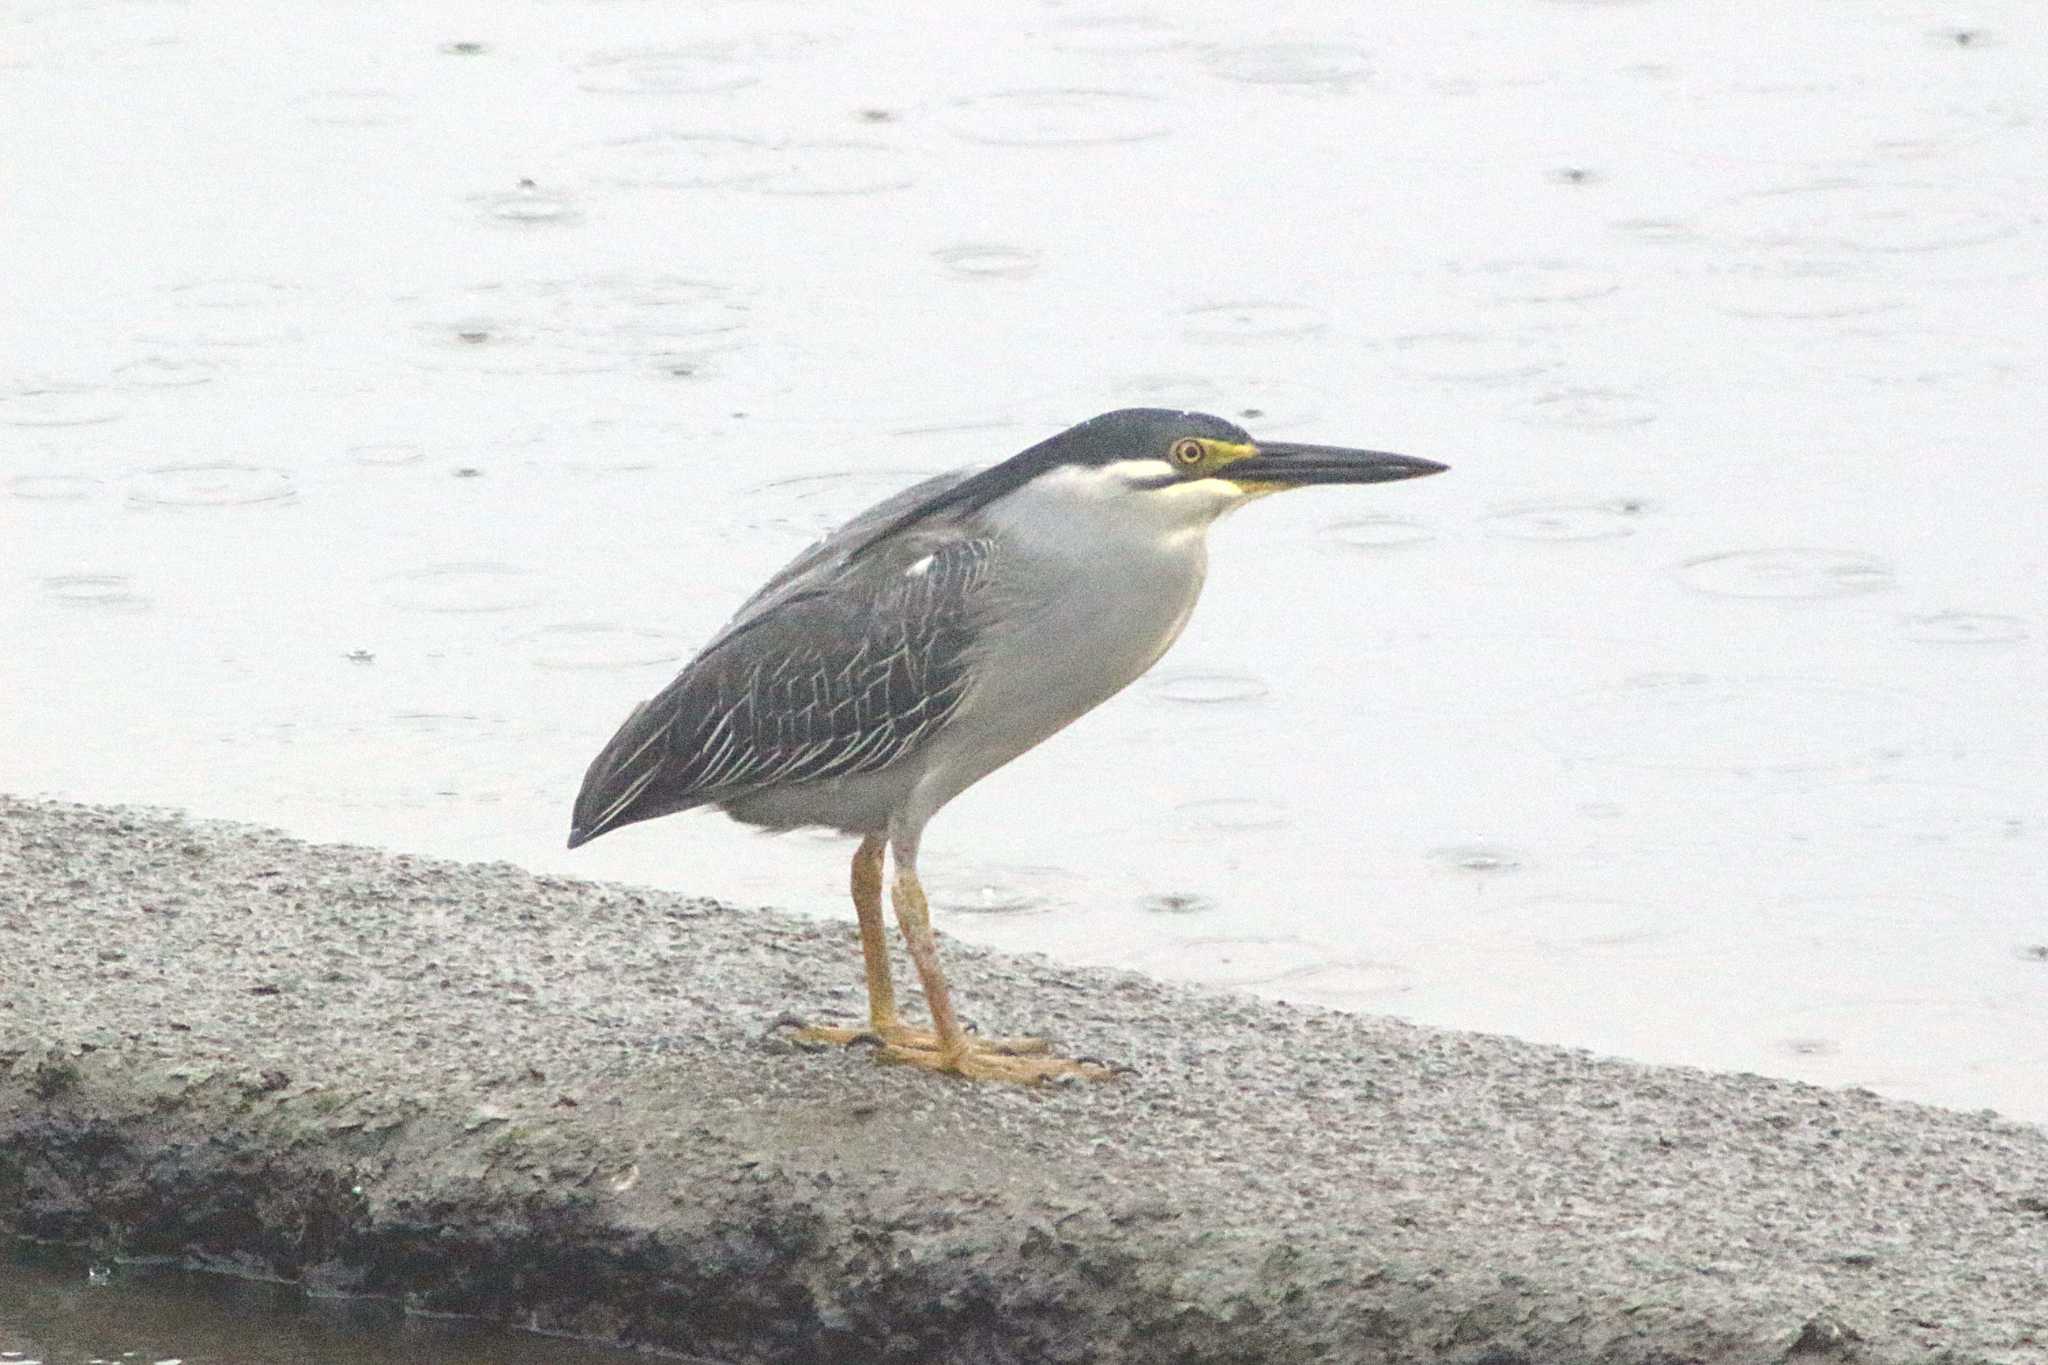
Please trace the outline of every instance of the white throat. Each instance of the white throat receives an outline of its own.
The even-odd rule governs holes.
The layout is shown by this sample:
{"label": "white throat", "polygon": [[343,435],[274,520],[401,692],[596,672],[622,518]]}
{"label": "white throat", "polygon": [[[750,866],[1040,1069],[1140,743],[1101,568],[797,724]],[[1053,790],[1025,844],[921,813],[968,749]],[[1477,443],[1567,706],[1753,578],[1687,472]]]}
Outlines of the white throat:
{"label": "white throat", "polygon": [[1053,470],[987,508],[1005,528],[1094,542],[1107,546],[1202,540],[1210,524],[1253,497],[1230,480],[1218,478],[1182,479],[1165,460],[1131,459],[1100,466],[1070,466]]}

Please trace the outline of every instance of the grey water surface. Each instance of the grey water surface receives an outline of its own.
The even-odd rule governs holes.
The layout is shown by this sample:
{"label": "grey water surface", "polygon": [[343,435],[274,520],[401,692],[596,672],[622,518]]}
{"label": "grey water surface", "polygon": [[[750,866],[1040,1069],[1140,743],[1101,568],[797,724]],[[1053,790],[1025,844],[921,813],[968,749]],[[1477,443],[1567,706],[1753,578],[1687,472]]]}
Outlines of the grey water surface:
{"label": "grey water surface", "polygon": [[0,5],[0,174],[9,285],[0,338],[0,790],[176,806],[334,839],[637,882],[845,917],[843,840],[760,836],[703,813],[632,828],[570,856],[561,846],[582,765],[759,580],[834,521],[929,471],[1002,457],[1075,420],[1125,403],[1201,407],[1285,437],[1368,444],[1449,462],[1441,479],[1262,501],[1217,529],[1209,592],[1180,646],[1141,684],[966,795],[931,827],[924,866],[944,933],[1008,948],[1659,1061],[1748,1070],[2048,1119],[2048,910],[2043,909],[2048,464],[2042,458],[2048,47],[2032,6],[1494,3],[1391,9],[1309,4],[641,5],[318,6],[277,13],[166,3]]}

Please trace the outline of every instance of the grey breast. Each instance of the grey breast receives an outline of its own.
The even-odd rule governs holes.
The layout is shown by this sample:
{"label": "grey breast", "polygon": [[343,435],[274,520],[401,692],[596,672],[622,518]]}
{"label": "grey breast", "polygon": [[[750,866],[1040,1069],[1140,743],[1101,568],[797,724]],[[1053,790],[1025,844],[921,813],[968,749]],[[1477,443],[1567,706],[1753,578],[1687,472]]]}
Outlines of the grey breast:
{"label": "grey breast", "polygon": [[[880,771],[916,752],[955,713],[969,684],[978,590],[989,574],[994,545],[970,524],[940,519],[884,535],[915,507],[968,477],[961,471],[927,481],[876,505],[800,555],[760,589],[666,689],[637,708],[590,766],[575,805],[572,839],[579,842],[611,828],[704,804],[744,805],[749,797],[805,783],[827,791],[835,781]],[[804,819],[837,824],[843,818],[826,809],[807,813]]]}

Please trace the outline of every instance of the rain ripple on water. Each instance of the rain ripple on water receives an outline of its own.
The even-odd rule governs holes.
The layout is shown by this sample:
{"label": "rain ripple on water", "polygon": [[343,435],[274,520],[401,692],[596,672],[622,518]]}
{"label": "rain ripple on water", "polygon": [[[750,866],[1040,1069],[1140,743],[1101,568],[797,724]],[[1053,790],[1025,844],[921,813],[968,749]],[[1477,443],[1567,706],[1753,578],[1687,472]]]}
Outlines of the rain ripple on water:
{"label": "rain ripple on water", "polygon": [[1542,952],[1577,958],[1591,951],[1631,953],[1670,935],[1670,916],[1652,905],[1606,898],[1566,894],[1533,897],[1510,905],[1487,923],[1497,925],[1499,937],[1522,941]]}
{"label": "rain ripple on water", "polygon": [[534,667],[557,671],[617,671],[676,664],[688,653],[688,645],[675,633],[657,629],[593,622],[549,624],[520,638]]}
{"label": "rain ripple on water", "polygon": [[1525,400],[1510,409],[1516,419],[1534,424],[1594,430],[1615,429],[1649,424],[1657,419],[1657,410],[1646,396],[1627,390],[1586,387],[1556,390]]}
{"label": "rain ripple on water", "polygon": [[1707,231],[1746,245],[1777,249],[1865,252],[1876,254],[1913,254],[1979,246],[2009,238],[2021,231],[2021,219],[2008,208],[1964,203],[1954,187],[1932,184],[1872,184],[1826,182],[1753,194],[1709,212],[1703,221]]}
{"label": "rain ripple on water", "polygon": [[1250,85],[1313,87],[1343,90],[1369,79],[1373,69],[1365,51],[1348,45],[1317,43],[1273,43],[1221,49],[1210,53],[1206,62],[1213,74],[1224,80]]}
{"label": "rain ripple on water", "polygon": [[49,474],[24,474],[15,476],[9,480],[8,489],[12,497],[31,501],[82,501],[94,496],[100,486],[99,480],[86,476],[53,473]]}
{"label": "rain ripple on water", "polygon": [[1350,550],[1381,551],[1418,545],[1438,538],[1436,530],[1421,522],[1390,516],[1372,516],[1345,520],[1334,524],[1324,533],[1336,544]]}
{"label": "rain ripple on water", "polygon": [[952,132],[964,140],[987,145],[1026,147],[1071,147],[1134,142],[1162,136],[1167,130],[1165,104],[1153,96],[1125,91],[1090,89],[1038,89],[996,92],[957,101],[946,121]]}
{"label": "rain ripple on water", "polygon": [[513,190],[474,197],[471,202],[478,206],[487,220],[519,227],[573,225],[583,218],[570,197],[543,189],[532,180],[522,180]]}
{"label": "rain ripple on water", "polygon": [[122,419],[126,414],[106,392],[94,386],[81,384],[47,384],[0,394],[0,425],[24,428],[63,428],[106,424]]}
{"label": "rain ripple on water", "polygon": [[1229,342],[1248,342],[1311,335],[1327,328],[1327,315],[1312,306],[1283,300],[1242,300],[1202,305],[1185,310],[1181,315],[1181,329],[1185,335],[1196,339]]}
{"label": "rain ripple on water", "polygon": [[66,606],[125,613],[145,611],[151,604],[150,599],[134,590],[132,577],[124,574],[102,574],[81,573],[54,576],[42,580],[45,596]]}
{"label": "rain ripple on water", "polygon": [[1859,595],[1891,589],[1896,585],[1891,567],[1880,560],[1860,553],[1807,547],[1781,547],[1712,555],[1686,561],[1676,570],[1681,581],[1694,590],[1711,595],[1741,598],[1815,600]]}
{"label": "rain ripple on water", "polygon": [[1216,909],[1216,903],[1210,898],[1196,893],[1182,892],[1164,892],[1143,896],[1139,902],[1139,908],[1149,914],[1173,915],[1177,916],[1208,913]]}
{"label": "rain ripple on water", "polygon": [[1186,981],[1225,986],[1249,986],[1291,980],[1332,966],[1335,955],[1330,948],[1293,935],[1233,935],[1194,937],[1141,954],[1133,965]]}
{"label": "rain ripple on water", "polygon": [[1441,332],[1393,337],[1391,367],[1409,376],[1452,383],[1495,385],[1531,377],[1556,367],[1556,357],[1531,336],[1496,332]]}
{"label": "rain ripple on water", "polygon": [[664,131],[613,141],[608,145],[633,158],[634,169],[618,177],[619,184],[683,190],[721,187],[761,194],[792,196],[857,196],[906,189],[917,181],[917,164],[905,153],[887,144],[858,140],[790,141],[720,132]]}
{"label": "rain ripple on water", "polygon": [[1145,685],[1153,695],[1175,702],[1204,705],[1241,703],[1261,700],[1269,694],[1269,687],[1261,680],[1248,674],[1202,671],[1168,672],[1148,680]]}
{"label": "rain ripple on water", "polygon": [[1482,518],[1488,533],[1500,538],[1536,542],[1577,542],[1616,539],[1633,535],[1644,506],[1639,500],[1622,499],[1604,503],[1539,505],[1504,511]]}
{"label": "rain ripple on water", "polygon": [[1020,865],[987,868],[963,877],[946,876],[927,879],[928,885],[941,889],[932,901],[934,909],[955,914],[1002,917],[1040,915],[1062,908],[1065,902],[1051,887],[1065,876],[1058,868]]}
{"label": "rain ripple on water", "polygon": [[1134,13],[1086,14],[1055,18],[1049,28],[1051,46],[1058,51],[1115,58],[1163,53],[1189,46],[1191,40],[1180,30],[1154,15]]}
{"label": "rain ripple on water", "polygon": [[1524,856],[1517,851],[1499,846],[1475,843],[1440,847],[1429,851],[1430,860],[1446,870],[1469,876],[1494,877],[1521,871],[1525,863]]}
{"label": "rain ripple on water", "polygon": [[2010,615],[1964,611],[1945,611],[1907,618],[1904,629],[1908,638],[1922,643],[1966,645],[2018,643],[2029,638],[2032,629],[2025,618]]}
{"label": "rain ripple on water", "polygon": [[1299,427],[1318,418],[1327,398],[1323,390],[1303,381],[1256,376],[1220,377],[1182,373],[1140,374],[1113,386],[1122,400],[1134,406],[1151,406],[1212,413],[1252,426],[1260,433]]}
{"label": "rain ripple on water", "polygon": [[1950,847],[1996,846],[2029,836],[2033,828],[2028,815],[1997,790],[1950,783],[1872,779],[1817,785],[1802,784],[1794,791],[1756,793],[1747,799],[1745,817],[1766,839],[1820,850],[1859,840],[1889,848],[1911,845]]}
{"label": "rain ripple on water", "polygon": [[318,125],[342,128],[378,128],[410,123],[415,119],[411,97],[380,89],[358,88],[317,91],[300,97],[293,103],[306,121]]}
{"label": "rain ripple on water", "polygon": [[1286,827],[1292,821],[1287,808],[1280,803],[1254,798],[1224,797],[1190,801],[1179,804],[1175,809],[1193,830],[1220,833],[1238,833],[1271,831]]}
{"label": "rain ripple on water", "polygon": [[430,566],[402,573],[387,580],[386,603],[401,610],[441,614],[496,613],[534,606],[541,598],[530,571],[505,564],[482,562],[466,562]]}
{"label": "rain ripple on water", "polygon": [[1024,249],[991,243],[964,243],[931,252],[934,259],[953,274],[969,279],[1002,278],[1022,278],[1035,273],[1039,265],[1038,254]]}
{"label": "rain ripple on water", "polygon": [[1452,281],[1481,302],[1494,305],[1509,304],[1542,305],[1584,302],[1613,295],[1623,287],[1620,277],[1574,261],[1549,259],[1506,259],[1453,269]]}
{"label": "rain ripple on water", "polygon": [[231,463],[163,466],[146,472],[131,484],[128,496],[129,505],[142,508],[187,508],[274,505],[291,501],[296,495],[289,475],[284,470]]}
{"label": "rain ripple on water", "polygon": [[1893,692],[1798,677],[1725,677],[1693,673],[1643,674],[1618,684],[1580,693],[1547,728],[1546,741],[1566,758],[1627,767],[1681,771],[1812,773],[1888,765],[1906,756],[1909,744],[1926,747],[1925,725],[1909,725],[1909,698]]}
{"label": "rain ripple on water", "polygon": [[758,68],[717,47],[704,46],[667,49],[637,49],[598,54],[585,61],[578,71],[578,85],[586,91],[605,94],[663,96],[719,93],[741,89],[760,81]]}
{"label": "rain ripple on water", "polygon": [[346,454],[353,463],[371,467],[394,467],[415,463],[424,457],[424,450],[416,444],[401,442],[364,443],[350,447]]}
{"label": "rain ripple on water", "polygon": [[113,372],[120,384],[145,389],[166,389],[195,387],[213,382],[225,368],[221,363],[210,359],[159,354],[148,354],[116,366]]}

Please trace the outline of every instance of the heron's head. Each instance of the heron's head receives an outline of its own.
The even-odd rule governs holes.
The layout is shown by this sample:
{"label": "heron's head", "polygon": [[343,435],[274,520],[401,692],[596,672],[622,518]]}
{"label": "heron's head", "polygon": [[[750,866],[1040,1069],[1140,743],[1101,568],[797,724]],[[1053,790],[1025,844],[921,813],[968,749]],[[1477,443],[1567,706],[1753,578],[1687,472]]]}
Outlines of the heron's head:
{"label": "heron's head", "polygon": [[1444,471],[1445,465],[1409,456],[1345,447],[1257,440],[1239,426],[1213,415],[1167,409],[1127,408],[1089,419],[925,498],[869,533],[849,554],[858,555],[921,522],[946,515],[1013,515],[1019,525],[1128,529],[1139,525],[1168,538],[1202,531],[1222,513],[1258,496],[1314,484],[1365,484],[1412,478]]}
{"label": "heron's head", "polygon": [[1256,439],[1233,422],[1205,413],[1133,407],[1109,412],[1068,429],[1015,458],[1032,466],[1032,481],[1141,505],[1173,521],[1205,522],[1254,497],[1310,485],[1378,483],[1440,473],[1447,466],[1425,459],[1365,449]]}

